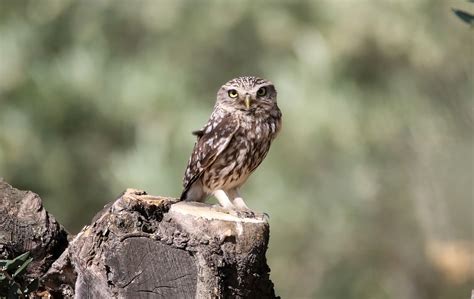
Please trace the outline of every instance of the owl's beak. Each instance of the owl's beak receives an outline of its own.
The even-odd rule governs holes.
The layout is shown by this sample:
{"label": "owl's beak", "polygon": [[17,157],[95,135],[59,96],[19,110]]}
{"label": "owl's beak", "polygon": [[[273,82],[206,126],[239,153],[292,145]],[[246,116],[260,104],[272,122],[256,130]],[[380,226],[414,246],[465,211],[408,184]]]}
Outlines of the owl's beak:
{"label": "owl's beak", "polygon": [[245,97],[244,102],[247,109],[251,108],[250,107],[251,102],[250,95],[249,94],[245,95]]}

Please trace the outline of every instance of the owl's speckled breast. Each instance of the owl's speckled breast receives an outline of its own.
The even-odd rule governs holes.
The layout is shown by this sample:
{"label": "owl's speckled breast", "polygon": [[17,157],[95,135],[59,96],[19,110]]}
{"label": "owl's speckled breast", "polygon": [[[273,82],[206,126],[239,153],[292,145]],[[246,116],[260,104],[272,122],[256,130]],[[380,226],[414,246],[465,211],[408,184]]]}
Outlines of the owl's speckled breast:
{"label": "owl's speckled breast", "polygon": [[271,143],[278,133],[280,126],[280,117],[255,118],[244,115],[239,116],[240,123],[239,128],[226,148],[222,153],[203,175],[202,180],[203,186],[206,192],[211,192],[217,189],[227,189],[238,188],[246,181],[249,176],[259,165],[263,161],[269,150]]}

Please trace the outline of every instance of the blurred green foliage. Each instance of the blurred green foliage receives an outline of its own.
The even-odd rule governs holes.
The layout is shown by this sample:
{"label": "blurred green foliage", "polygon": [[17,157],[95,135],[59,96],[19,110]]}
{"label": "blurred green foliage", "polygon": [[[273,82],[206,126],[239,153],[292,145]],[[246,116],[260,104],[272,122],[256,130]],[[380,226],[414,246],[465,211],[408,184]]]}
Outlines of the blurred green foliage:
{"label": "blurred green foliage", "polygon": [[279,104],[284,116],[284,128],[267,158],[242,191],[250,207],[271,214],[271,238],[268,258],[277,292],[285,298],[467,298],[474,283],[473,241],[473,31],[452,13],[451,6],[468,11],[472,8],[463,1],[420,0],[340,1],[22,1],[0,1],[0,175],[16,187],[38,192],[48,208],[71,232],[78,232],[106,202],[113,200],[127,187],[142,188],[153,194],[178,196],[181,190],[181,178],[195,139],[189,132],[202,126],[211,112],[218,86],[237,75],[257,75],[273,80],[279,92]]}

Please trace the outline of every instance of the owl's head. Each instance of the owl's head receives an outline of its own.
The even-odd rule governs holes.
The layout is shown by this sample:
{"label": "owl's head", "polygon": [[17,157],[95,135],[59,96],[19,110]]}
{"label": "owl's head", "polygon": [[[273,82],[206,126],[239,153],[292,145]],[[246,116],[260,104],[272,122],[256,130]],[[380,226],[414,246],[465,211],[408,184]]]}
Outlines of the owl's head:
{"label": "owl's head", "polygon": [[256,77],[250,76],[243,76],[231,80],[224,84],[218,91],[216,105],[228,111],[233,112],[237,110],[251,113],[260,112],[268,112],[275,108],[276,104],[277,93],[275,87],[270,81]]}

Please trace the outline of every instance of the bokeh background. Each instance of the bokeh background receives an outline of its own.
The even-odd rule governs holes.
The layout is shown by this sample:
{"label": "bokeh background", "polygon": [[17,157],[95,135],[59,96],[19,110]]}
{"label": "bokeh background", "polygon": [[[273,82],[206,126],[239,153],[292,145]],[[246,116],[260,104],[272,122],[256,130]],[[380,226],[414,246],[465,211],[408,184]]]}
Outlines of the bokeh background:
{"label": "bokeh background", "polygon": [[270,213],[271,235],[268,259],[277,293],[285,298],[468,298],[474,285],[473,166],[473,135],[474,113],[473,101],[474,31],[451,12],[452,7],[474,11],[474,4],[462,1],[413,0],[341,1],[0,1],[0,176],[16,187],[40,193],[46,206],[70,232],[76,233],[103,205],[117,197],[127,187],[142,188],[155,195],[179,196],[182,175],[195,139],[190,132],[201,127],[209,117],[219,85],[238,75],[257,75],[273,80],[279,92],[279,103],[284,115],[284,128],[265,161],[242,190],[248,204],[256,210]]}

